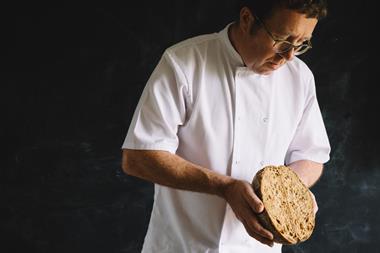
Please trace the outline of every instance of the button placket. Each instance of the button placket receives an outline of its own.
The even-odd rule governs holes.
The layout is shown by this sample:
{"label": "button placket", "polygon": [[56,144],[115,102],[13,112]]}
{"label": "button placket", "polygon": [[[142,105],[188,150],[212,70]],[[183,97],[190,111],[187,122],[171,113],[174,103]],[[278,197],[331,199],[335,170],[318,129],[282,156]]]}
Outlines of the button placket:
{"label": "button placket", "polygon": [[[239,102],[239,92],[240,88],[238,84],[238,80],[237,79],[235,89],[235,114],[234,131],[233,152],[232,157],[231,172],[231,176],[236,176],[237,168],[240,162],[239,157],[239,140],[240,142],[239,135],[239,130],[240,118],[239,105],[238,100]],[[238,79],[242,77],[242,72],[238,70],[236,76],[237,74]]]}
{"label": "button placket", "polygon": [[234,168],[235,167],[240,163],[237,153],[238,155],[238,148],[239,140],[238,136],[239,130],[240,117],[239,116],[236,118],[235,127],[235,134],[233,135],[235,135],[234,139],[235,137],[234,143],[235,141],[234,150],[234,166],[235,164]]}

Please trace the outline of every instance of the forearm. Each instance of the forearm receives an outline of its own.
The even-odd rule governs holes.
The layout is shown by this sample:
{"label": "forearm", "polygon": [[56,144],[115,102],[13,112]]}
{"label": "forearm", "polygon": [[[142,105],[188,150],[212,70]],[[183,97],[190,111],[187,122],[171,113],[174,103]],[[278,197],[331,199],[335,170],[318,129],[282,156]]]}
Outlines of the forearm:
{"label": "forearm", "polygon": [[215,172],[192,163],[178,156],[165,151],[130,150],[126,148],[123,152],[123,161],[122,165],[124,173],[150,181],[154,183],[170,187],[184,190],[214,194],[224,198],[224,194],[226,187],[234,181],[232,178]]}
{"label": "forearm", "polygon": [[310,188],[311,187],[316,183],[322,174],[323,168],[323,164],[307,160],[301,160],[290,164],[287,166],[291,167],[300,178],[306,186]]}

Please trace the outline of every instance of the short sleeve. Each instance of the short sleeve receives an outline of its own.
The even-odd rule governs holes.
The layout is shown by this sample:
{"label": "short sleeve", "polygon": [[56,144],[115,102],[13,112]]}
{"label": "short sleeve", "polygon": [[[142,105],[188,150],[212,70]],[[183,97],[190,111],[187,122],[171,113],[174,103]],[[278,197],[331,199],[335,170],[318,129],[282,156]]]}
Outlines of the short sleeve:
{"label": "short sleeve", "polygon": [[178,147],[178,137],[177,135],[178,127],[184,123],[186,116],[186,96],[187,92],[185,83],[178,68],[170,56],[165,53],[156,67],[148,81],[144,89],[135,111],[124,142],[121,148],[128,149],[153,150],[162,150],[174,153]]}
{"label": "short sleeve", "polygon": [[327,134],[316,96],[316,94],[314,78],[312,76],[306,94],[305,107],[300,121],[294,136],[289,146],[285,159],[285,164],[289,164],[299,160],[309,160],[320,163],[325,163],[330,159],[329,155],[331,150]]}

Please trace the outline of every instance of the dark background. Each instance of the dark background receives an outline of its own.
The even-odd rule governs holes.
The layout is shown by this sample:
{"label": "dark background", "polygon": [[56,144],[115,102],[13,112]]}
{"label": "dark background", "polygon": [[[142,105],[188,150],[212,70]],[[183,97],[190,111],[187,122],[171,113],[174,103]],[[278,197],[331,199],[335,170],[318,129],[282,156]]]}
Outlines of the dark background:
{"label": "dark background", "polygon": [[[234,1],[167,0],[163,1],[138,1],[128,6],[81,6],[77,5],[43,6],[35,4],[5,7],[1,11],[1,74],[2,78],[0,98],[1,108],[0,133],[2,146],[0,172],[0,252],[139,252],[148,224],[153,198],[153,184],[124,175],[120,168],[122,144],[134,110],[145,83],[166,47],[186,38],[203,33],[217,32],[235,18]],[[283,252],[380,252],[380,205],[379,134],[377,120],[380,107],[375,81],[371,78],[370,47],[378,47],[369,41],[369,17],[366,11],[372,8],[364,1],[330,1],[330,16],[322,21],[314,32],[313,49],[302,58],[314,72],[319,101],[332,147],[331,158],[321,179],[312,189],[319,201],[316,230],[308,241],[297,246],[284,248]]]}

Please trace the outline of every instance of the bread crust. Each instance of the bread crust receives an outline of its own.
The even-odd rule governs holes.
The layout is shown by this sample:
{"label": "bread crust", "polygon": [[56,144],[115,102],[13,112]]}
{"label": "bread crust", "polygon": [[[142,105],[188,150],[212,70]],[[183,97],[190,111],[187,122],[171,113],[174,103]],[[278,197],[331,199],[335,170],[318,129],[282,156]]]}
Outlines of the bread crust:
{"label": "bread crust", "polygon": [[[272,232],[274,237],[274,241],[278,243],[291,245],[307,240],[312,234],[315,224],[315,218],[313,210],[312,211],[313,205],[312,198],[308,189],[293,171],[291,168],[284,166],[266,166],[256,174],[252,182],[252,186],[256,194],[263,202],[265,208],[263,212],[257,215],[258,218],[263,227]],[[270,187],[275,188],[274,184],[279,188],[280,192],[276,191],[275,201],[265,199],[269,196],[268,191],[265,187]],[[274,204],[278,204],[279,202],[281,206],[275,206],[277,212],[280,211],[282,219],[282,230],[279,224],[281,219],[276,216],[276,212],[272,209]],[[286,190],[289,190],[285,187],[292,187],[290,190],[299,190],[291,196],[288,196]],[[299,203],[306,210],[300,211],[300,207],[296,208],[292,208]],[[299,197],[299,202],[295,202],[294,197]],[[275,221],[274,221],[277,217],[277,226]],[[300,221],[305,220],[306,224]],[[284,226],[287,231],[284,231]],[[298,211],[300,213],[293,213]]]}

